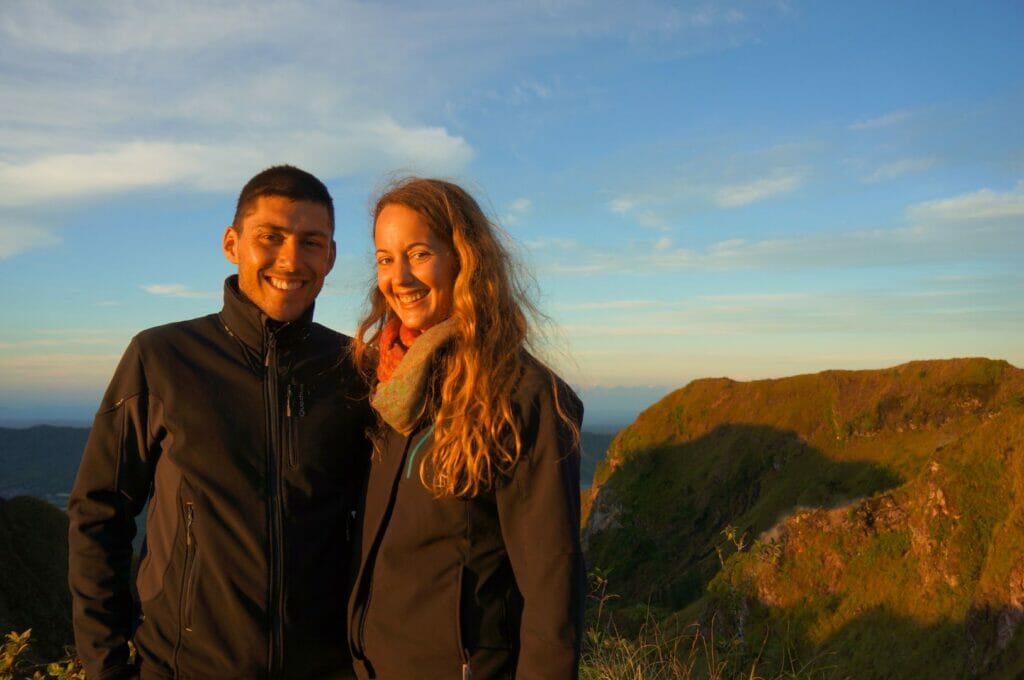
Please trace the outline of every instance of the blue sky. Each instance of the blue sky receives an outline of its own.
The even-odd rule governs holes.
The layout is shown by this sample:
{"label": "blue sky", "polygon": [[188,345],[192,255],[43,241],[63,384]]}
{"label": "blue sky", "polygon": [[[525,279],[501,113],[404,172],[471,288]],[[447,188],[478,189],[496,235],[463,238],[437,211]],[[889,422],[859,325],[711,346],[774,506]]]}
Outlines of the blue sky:
{"label": "blue sky", "polygon": [[130,335],[142,328],[216,310],[229,266],[219,249],[240,186],[262,167],[288,161],[322,176],[336,198],[340,258],[317,305],[317,320],[347,332],[355,327],[372,276],[368,208],[371,193],[396,172],[441,175],[466,184],[518,242],[520,256],[535,275],[540,306],[548,315],[548,357],[587,396],[641,400],[705,375],[752,379],[840,368],[879,368],[919,358],[989,355],[1024,367],[1024,27],[1024,5],[1014,2],[460,2],[126,3],[7,1],[0,5],[0,281],[7,310],[0,332],[0,418],[89,417]]}

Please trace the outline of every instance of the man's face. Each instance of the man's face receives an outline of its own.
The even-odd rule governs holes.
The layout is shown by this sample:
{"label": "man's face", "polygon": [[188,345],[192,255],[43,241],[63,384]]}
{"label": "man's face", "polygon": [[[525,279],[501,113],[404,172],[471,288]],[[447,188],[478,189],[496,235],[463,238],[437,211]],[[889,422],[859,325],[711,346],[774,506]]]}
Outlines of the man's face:
{"label": "man's face", "polygon": [[224,234],[223,250],[227,259],[238,266],[239,289],[270,318],[284,322],[296,320],[313,303],[335,261],[335,247],[329,214],[326,206],[308,201],[296,201],[280,196],[259,196],[242,220],[241,230],[229,225]]}

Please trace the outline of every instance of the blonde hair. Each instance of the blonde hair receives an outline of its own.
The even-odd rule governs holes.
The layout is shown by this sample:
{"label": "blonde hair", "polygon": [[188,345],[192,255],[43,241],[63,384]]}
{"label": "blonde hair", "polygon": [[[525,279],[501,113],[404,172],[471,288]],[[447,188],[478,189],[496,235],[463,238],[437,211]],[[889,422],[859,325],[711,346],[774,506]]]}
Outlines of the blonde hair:
{"label": "blonde hair", "polygon": [[[434,234],[456,253],[458,269],[454,285],[452,312],[457,324],[451,347],[440,356],[439,387],[430,406],[434,423],[433,448],[420,462],[421,482],[437,496],[472,497],[490,488],[513,468],[522,454],[522,442],[511,397],[527,363],[538,364],[549,374],[558,414],[578,439],[578,428],[562,409],[555,375],[525,351],[528,344],[529,326],[527,315],[538,316],[513,262],[501,239],[500,229],[488,219],[476,201],[460,186],[444,180],[413,177],[394,182],[378,199],[373,212],[374,224],[385,206],[396,204],[412,209],[424,218]],[[384,326],[394,314],[376,285],[369,293],[370,309],[355,333],[354,361],[369,382],[374,379],[375,352]]]}

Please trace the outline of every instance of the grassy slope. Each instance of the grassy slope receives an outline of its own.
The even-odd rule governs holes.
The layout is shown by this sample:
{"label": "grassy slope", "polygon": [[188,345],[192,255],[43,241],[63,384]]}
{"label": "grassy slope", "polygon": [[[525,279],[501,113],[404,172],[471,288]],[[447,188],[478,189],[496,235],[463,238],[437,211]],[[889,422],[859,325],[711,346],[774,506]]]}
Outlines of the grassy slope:
{"label": "grassy slope", "polygon": [[[682,624],[711,617],[756,652],[767,629],[773,632],[764,656],[779,664],[784,641],[805,656],[824,653],[837,661],[836,677],[926,677],[938,659],[958,675],[979,672],[1011,678],[1023,672],[1021,622],[1024,612],[1024,372],[1003,362],[968,359],[912,363],[881,371],[834,371],[779,380],[738,383],[726,380],[698,380],[652,406],[616,438],[594,482],[600,487],[588,533],[588,563],[610,572],[611,585],[633,602],[647,603]],[[751,549],[729,558],[735,549],[721,534],[730,525]]]}

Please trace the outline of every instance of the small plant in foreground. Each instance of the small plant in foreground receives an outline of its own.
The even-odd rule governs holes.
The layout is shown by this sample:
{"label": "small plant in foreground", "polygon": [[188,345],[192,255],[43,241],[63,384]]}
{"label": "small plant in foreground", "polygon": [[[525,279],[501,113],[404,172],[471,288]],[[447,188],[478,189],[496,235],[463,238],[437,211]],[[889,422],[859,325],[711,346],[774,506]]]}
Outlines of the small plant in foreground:
{"label": "small plant in foreground", "polygon": [[35,664],[25,658],[25,653],[30,645],[31,628],[20,633],[13,631],[6,635],[5,642],[0,652],[0,680],[45,680],[49,678],[54,678],[58,680],[86,680],[85,673],[77,659],[70,656],[62,661],[45,664],[45,673],[42,669],[44,664]]}

